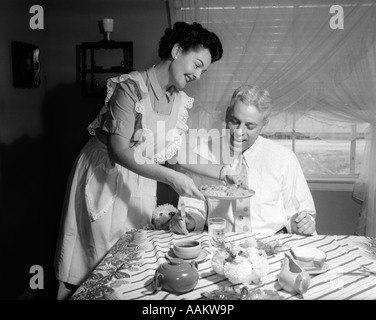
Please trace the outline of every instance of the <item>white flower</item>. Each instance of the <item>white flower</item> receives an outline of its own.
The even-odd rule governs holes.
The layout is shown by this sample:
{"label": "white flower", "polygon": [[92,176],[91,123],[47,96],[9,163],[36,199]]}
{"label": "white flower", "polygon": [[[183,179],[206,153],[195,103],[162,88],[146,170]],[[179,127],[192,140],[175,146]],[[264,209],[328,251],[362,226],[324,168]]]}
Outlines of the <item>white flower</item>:
{"label": "white flower", "polygon": [[245,251],[245,249],[238,245],[232,244],[230,244],[229,248],[228,248],[230,252],[233,256],[236,256],[242,254],[240,253]]}
{"label": "white flower", "polygon": [[177,208],[170,204],[164,204],[159,206],[153,210],[152,215],[151,227],[152,229],[161,230],[169,230],[169,225],[168,223],[172,218],[175,214],[179,212]]}
{"label": "white flower", "polygon": [[227,251],[223,250],[217,250],[214,254],[211,263],[213,268],[216,273],[223,275],[224,274],[223,267],[224,269],[225,259],[229,257],[229,253]]}
{"label": "white flower", "polygon": [[250,261],[252,263],[258,259],[259,257],[259,251],[258,249],[253,247],[250,247],[245,249],[248,255],[248,258]]}
{"label": "white flower", "polygon": [[238,255],[233,259],[233,263],[239,264],[243,263],[243,261],[247,259],[247,258],[243,256]]}
{"label": "white flower", "polygon": [[252,247],[257,248],[257,241],[254,237],[250,237],[246,240],[245,241],[242,246],[245,248]]}
{"label": "white flower", "polygon": [[229,281],[235,284],[251,284],[252,282],[257,284],[261,282],[263,277],[267,275],[269,268],[267,257],[264,251],[252,246],[240,246],[231,244],[225,248],[217,250],[214,254],[212,260],[212,266],[215,272],[219,274],[224,275],[229,279]]}
{"label": "white flower", "polygon": [[253,272],[254,278],[251,280],[255,283],[259,283],[261,280],[263,278],[268,274],[269,268],[268,262],[266,258],[262,256],[260,256],[259,259],[258,259],[252,263],[253,268]]}
{"label": "white flower", "polygon": [[224,273],[224,274],[229,280],[231,282],[234,284],[242,283],[243,284],[251,284],[253,280],[253,268],[251,263],[247,260],[243,260],[243,262],[239,264],[235,263],[226,262],[224,268],[223,267]]}

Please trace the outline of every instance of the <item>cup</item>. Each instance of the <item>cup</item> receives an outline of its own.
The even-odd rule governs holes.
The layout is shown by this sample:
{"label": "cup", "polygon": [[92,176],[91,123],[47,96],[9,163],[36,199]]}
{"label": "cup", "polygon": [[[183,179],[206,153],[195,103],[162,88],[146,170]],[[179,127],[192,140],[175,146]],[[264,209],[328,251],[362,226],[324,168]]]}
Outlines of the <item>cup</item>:
{"label": "cup", "polygon": [[209,218],[208,221],[208,231],[210,243],[212,249],[217,249],[224,248],[225,246],[225,241],[226,223],[226,219],[222,218]]}
{"label": "cup", "polygon": [[172,249],[175,255],[180,258],[185,259],[194,259],[198,257],[201,252],[201,245],[199,241],[193,240],[179,240],[181,241],[177,241],[173,244]]}

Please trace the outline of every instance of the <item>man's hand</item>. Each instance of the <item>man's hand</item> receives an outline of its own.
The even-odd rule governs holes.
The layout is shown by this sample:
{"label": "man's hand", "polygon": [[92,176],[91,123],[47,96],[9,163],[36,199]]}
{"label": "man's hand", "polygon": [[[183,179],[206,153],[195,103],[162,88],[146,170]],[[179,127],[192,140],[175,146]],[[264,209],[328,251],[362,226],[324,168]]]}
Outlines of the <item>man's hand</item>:
{"label": "man's hand", "polygon": [[301,211],[301,212],[294,214],[291,218],[291,232],[296,234],[305,235],[312,235],[315,231],[315,223],[309,213],[305,211]]}
{"label": "man's hand", "polygon": [[240,172],[238,171],[236,171],[226,167],[224,170],[225,179],[224,179],[227,184],[235,184],[239,186],[247,187],[248,181],[247,173],[244,166],[242,166],[242,168]]}

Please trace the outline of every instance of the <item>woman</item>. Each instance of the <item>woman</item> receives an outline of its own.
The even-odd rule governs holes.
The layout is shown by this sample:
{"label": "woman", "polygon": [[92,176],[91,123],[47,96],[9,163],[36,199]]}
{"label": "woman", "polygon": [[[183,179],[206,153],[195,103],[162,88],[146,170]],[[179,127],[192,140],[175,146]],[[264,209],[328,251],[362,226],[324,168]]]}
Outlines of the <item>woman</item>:
{"label": "woman", "polygon": [[167,28],[159,44],[159,52],[160,62],[146,71],[127,74],[109,80],[107,86],[108,91],[104,106],[95,120],[88,128],[92,137],[80,152],[71,175],[66,196],[62,227],[55,259],[56,275],[60,282],[58,299],[65,299],[75,290],[123,233],[134,228],[141,228],[150,223],[152,212],[156,206],[156,191],[157,181],[168,184],[180,195],[205,200],[189,176],[158,164],[173,158],[182,143],[182,136],[187,130],[188,109],[192,107],[193,100],[182,91],[188,82],[199,79],[212,63],[220,59],[223,53],[221,42],[215,34],[205,29],[198,23],[189,24],[177,21],[172,28]]}

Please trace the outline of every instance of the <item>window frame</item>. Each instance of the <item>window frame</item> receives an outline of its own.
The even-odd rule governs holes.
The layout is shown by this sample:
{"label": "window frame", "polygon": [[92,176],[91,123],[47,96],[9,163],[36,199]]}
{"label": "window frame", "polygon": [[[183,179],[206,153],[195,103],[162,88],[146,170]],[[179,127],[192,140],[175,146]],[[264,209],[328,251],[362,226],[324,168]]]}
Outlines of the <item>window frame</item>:
{"label": "window frame", "polygon": [[[349,164],[350,173],[347,175],[334,175],[332,176],[316,174],[305,174],[306,179],[308,184],[311,191],[338,191],[353,192],[354,185],[358,178],[360,174],[355,173],[356,149],[356,144],[357,138],[351,140],[350,145],[350,166]],[[295,150],[296,148],[296,142],[298,134],[295,129],[296,129],[296,117],[294,112],[292,115],[292,131],[287,133],[291,134],[291,150],[296,154]],[[353,123],[351,135],[356,138],[357,132],[357,125]],[[278,139],[269,138],[272,140],[276,140]]]}

